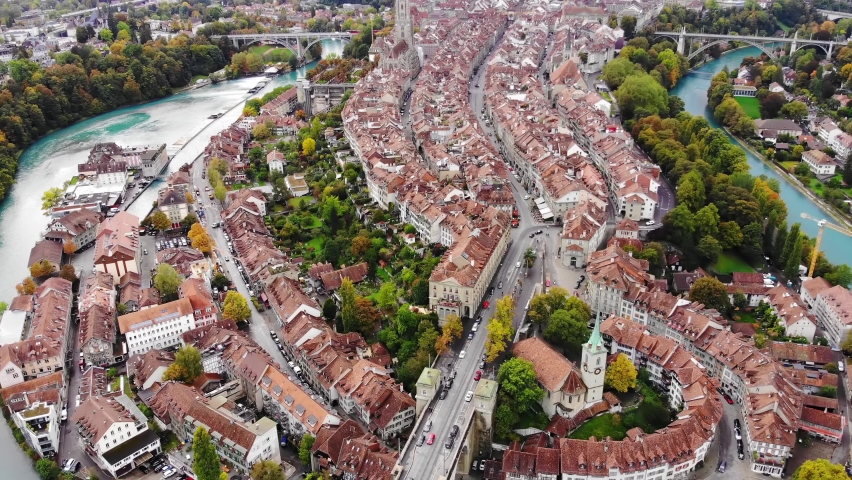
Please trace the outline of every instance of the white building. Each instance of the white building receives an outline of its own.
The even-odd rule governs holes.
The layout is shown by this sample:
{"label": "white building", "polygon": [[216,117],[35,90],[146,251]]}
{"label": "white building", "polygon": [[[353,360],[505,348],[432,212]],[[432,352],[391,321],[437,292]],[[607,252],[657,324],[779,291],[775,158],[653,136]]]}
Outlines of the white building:
{"label": "white building", "polygon": [[2,389],[0,393],[12,420],[22,433],[27,444],[42,457],[57,453],[59,449],[60,433],[60,417],[66,398],[66,389],[61,371],[50,375],[37,378]]}
{"label": "white building", "polygon": [[91,396],[79,406],[70,420],[76,428],[81,445],[98,466],[111,474],[115,479],[129,472],[161,451],[160,439],[156,433],[148,428],[148,419],[129,398],[122,394],[112,397]]}
{"label": "white building", "polygon": [[186,297],[162,305],[158,305],[118,317],[119,331],[126,336],[128,355],[147,352],[152,349],[161,349],[181,345],[181,334],[196,327],[194,313],[190,300]]}
{"label": "white building", "polygon": [[814,150],[808,150],[802,154],[802,161],[806,163],[810,169],[810,171],[816,175],[834,175],[837,164],[833,159],[822,151]]}
{"label": "white building", "polygon": [[852,326],[852,294],[849,290],[842,286],[835,286],[821,292],[817,297],[815,308],[816,314],[819,324],[822,328],[826,337],[831,345],[838,346],[843,342]]}

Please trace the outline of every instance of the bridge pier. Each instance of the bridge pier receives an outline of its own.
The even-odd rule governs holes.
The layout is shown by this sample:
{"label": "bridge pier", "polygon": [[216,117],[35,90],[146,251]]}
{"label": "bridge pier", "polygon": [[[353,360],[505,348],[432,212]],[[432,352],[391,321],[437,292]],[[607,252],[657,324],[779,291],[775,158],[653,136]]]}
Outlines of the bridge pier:
{"label": "bridge pier", "polygon": [[685,55],[686,32],[685,27],[682,27],[682,30],[678,38],[677,51],[677,53],[681,55]]}
{"label": "bridge pier", "polygon": [[796,31],[791,45],[790,54],[792,56],[794,52],[798,49],[797,43],[798,39],[798,32]]}

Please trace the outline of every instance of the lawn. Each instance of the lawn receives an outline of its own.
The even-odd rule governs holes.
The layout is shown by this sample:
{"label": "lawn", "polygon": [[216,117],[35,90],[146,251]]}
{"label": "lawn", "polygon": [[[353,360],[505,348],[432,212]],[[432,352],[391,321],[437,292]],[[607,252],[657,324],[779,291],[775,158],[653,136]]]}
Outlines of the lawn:
{"label": "lawn", "polygon": [[312,223],[308,225],[308,224],[303,225],[306,228],[318,228],[322,226],[322,223],[320,219],[314,215],[311,215]]}
{"label": "lawn", "polygon": [[300,209],[300,206],[303,199],[305,202],[306,207],[312,203],[311,200],[313,199],[309,197],[295,197],[290,199],[289,198],[288,202],[292,207],[296,209]]}
{"label": "lawn", "polygon": [[783,23],[779,21],[777,21],[778,26],[786,33],[790,33],[789,32],[791,29],[792,28]]}
{"label": "lawn", "polygon": [[717,261],[712,268],[717,272],[723,274],[730,274],[736,272],[744,272],[748,273],[756,271],[752,267],[737,255],[731,252],[723,252],[719,257]]}
{"label": "lawn", "polygon": [[249,53],[251,53],[263,56],[269,51],[277,47],[270,45],[256,45],[249,48]]}
{"label": "lawn", "polygon": [[627,427],[621,423],[621,416],[616,414],[606,413],[590,420],[584,423],[576,430],[567,437],[569,438],[586,440],[593,436],[599,439],[610,437],[614,440],[621,440],[626,437]]}
{"label": "lawn", "polygon": [[753,314],[749,312],[738,312],[734,315],[740,319],[735,321],[745,323],[755,323],[756,321]]}
{"label": "lawn", "polygon": [[311,240],[305,244],[306,249],[307,248],[313,248],[315,252],[319,253],[322,249],[322,237],[316,237]]}
{"label": "lawn", "polygon": [[388,282],[392,281],[390,276],[385,269],[381,268],[377,268],[377,276],[384,282]]}
{"label": "lawn", "polygon": [[293,52],[288,49],[279,47],[272,45],[257,45],[249,48],[249,52],[262,56],[267,61],[273,60],[273,57],[278,57],[277,60],[287,61],[294,55]]}
{"label": "lawn", "polygon": [[786,161],[784,162],[779,162],[782,167],[787,171],[789,172],[793,172],[798,165],[800,163],[796,161]]}
{"label": "lawn", "polygon": [[742,106],[746,114],[750,116],[753,119],[760,119],[761,117],[758,98],[754,97],[749,97],[739,96],[733,98]]}

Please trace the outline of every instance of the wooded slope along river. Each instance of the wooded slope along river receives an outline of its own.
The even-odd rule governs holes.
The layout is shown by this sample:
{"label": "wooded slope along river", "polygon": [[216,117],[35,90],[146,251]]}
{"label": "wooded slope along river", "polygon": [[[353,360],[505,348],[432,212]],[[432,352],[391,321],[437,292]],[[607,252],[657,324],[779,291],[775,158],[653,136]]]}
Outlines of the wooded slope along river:
{"label": "wooded slope along river", "polygon": [[[685,110],[692,114],[705,117],[712,127],[720,127],[707,105],[707,92],[713,75],[719,72],[727,65],[731,71],[738,69],[743,58],[751,56],[758,56],[761,52],[756,48],[752,47],[732,52],[697,69],[683,78],[671,92],[672,95],[678,95],[685,103]],[[817,234],[817,226],[815,222],[801,218],[800,214],[804,212],[816,218],[825,218],[831,222],[836,223],[809,198],[791,185],[768,165],[749,151],[745,150],[752,174],[756,176],[763,175],[777,179],[781,186],[780,195],[788,207],[788,226],[800,221],[803,230],[813,239]],[[852,242],[849,238],[830,229],[826,229],[821,246],[828,260],[835,264],[845,264],[852,265],[852,248],[848,248]],[[732,144],[737,141],[731,138]]]}
{"label": "wooded slope along river", "polygon": [[[192,140],[187,141],[184,148],[174,158],[166,171],[175,171],[201,153],[211,137],[228,126],[239,117],[242,108],[230,109],[253,96],[246,93],[261,79],[256,77],[226,82],[180,93],[160,100],[125,108],[86,120],[46,136],[26,150],[21,157],[14,187],[0,206],[0,263],[2,270],[0,277],[0,301],[10,302],[16,294],[15,285],[28,275],[27,263],[30,250],[45,230],[48,220],[41,212],[41,196],[48,188],[60,186],[76,174],[78,164],[85,162],[91,147],[98,143],[114,142],[122,146],[136,146],[166,144],[170,152],[188,136],[196,133],[209,116],[228,110],[228,114],[214,121]],[[4,466],[2,478],[21,480],[39,480],[30,462],[16,444],[9,428],[0,426],[0,465]],[[258,96],[276,87],[293,83],[316,64],[312,63],[293,72],[275,78]],[[158,187],[155,183],[129,208],[130,212],[149,211]],[[323,42],[323,56],[333,53],[342,56],[344,42],[328,40]],[[72,434],[66,436],[64,441],[78,441]],[[68,396],[73,399],[77,392],[68,392]]]}

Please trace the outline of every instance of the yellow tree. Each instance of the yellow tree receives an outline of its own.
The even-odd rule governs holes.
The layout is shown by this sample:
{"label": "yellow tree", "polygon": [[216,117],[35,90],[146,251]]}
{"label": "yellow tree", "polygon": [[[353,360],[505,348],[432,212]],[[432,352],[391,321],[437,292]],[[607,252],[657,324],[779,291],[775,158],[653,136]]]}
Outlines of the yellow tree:
{"label": "yellow tree", "polygon": [[47,260],[42,260],[30,266],[30,273],[33,278],[38,278],[47,276],[55,272],[55,268],[53,264]]}
{"label": "yellow tree", "polygon": [[230,290],[225,298],[223,308],[223,317],[227,320],[232,320],[236,322],[242,322],[248,320],[251,314],[250,309],[246,300],[240,293],[234,290]]}
{"label": "yellow tree", "polygon": [[316,148],[316,141],[312,138],[308,137],[303,141],[302,146],[303,154],[306,156],[310,156],[315,152]]}
{"label": "yellow tree", "polygon": [[513,313],[515,304],[512,296],[505,296],[498,300],[494,315],[489,321],[488,326],[488,335],[485,346],[487,362],[492,362],[498,358],[506,349],[514,334],[512,322]]}
{"label": "yellow tree", "polygon": [[845,473],[843,466],[836,464],[832,464],[828,459],[816,459],[806,461],[795,471],[792,477],[793,480],[845,480],[849,478]]}
{"label": "yellow tree", "polygon": [[66,240],[63,244],[63,250],[65,254],[70,256],[71,255],[75,253],[78,249],[78,247],[74,242],[70,240]]}
{"label": "yellow tree", "polygon": [[623,393],[632,388],[636,387],[637,371],[633,363],[625,354],[621,353],[616,358],[606,369],[605,380],[605,385]]}
{"label": "yellow tree", "polygon": [[192,247],[198,250],[203,253],[208,255],[212,253],[213,245],[213,241],[211,237],[205,233],[205,234],[198,235],[191,240]]}
{"label": "yellow tree", "polygon": [[460,338],[463,332],[463,326],[459,316],[452,314],[447,316],[446,322],[442,328],[442,335],[437,339],[435,347],[436,350],[439,355],[443,354],[454,340]]}
{"label": "yellow tree", "polygon": [[194,203],[194,197],[191,192],[187,191],[185,193],[186,199],[188,203]]}
{"label": "yellow tree", "polygon": [[34,281],[31,277],[26,277],[21,283],[16,285],[16,290],[19,295],[33,295],[36,289],[36,285]]}
{"label": "yellow tree", "polygon": [[197,236],[201,234],[207,235],[206,229],[199,223],[194,223],[191,227],[187,235],[191,241]]}

